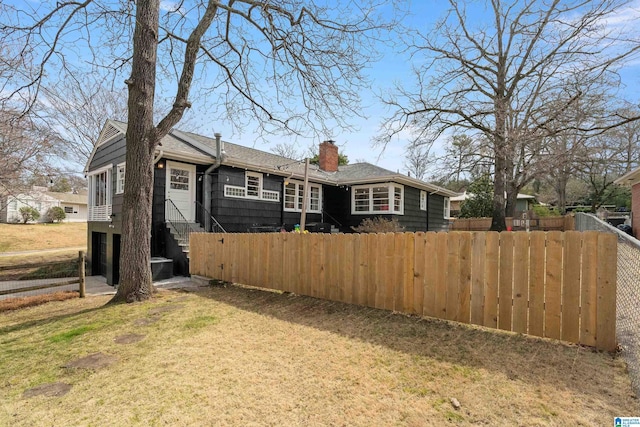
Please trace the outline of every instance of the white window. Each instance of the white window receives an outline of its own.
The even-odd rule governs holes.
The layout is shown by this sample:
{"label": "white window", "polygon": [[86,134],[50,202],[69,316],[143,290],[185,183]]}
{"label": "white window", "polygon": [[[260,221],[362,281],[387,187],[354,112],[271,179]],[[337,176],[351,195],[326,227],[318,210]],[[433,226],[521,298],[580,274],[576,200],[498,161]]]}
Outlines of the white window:
{"label": "white window", "polygon": [[445,219],[449,219],[450,217],[450,199],[447,197],[445,197],[444,200],[444,217]]}
{"label": "white window", "polygon": [[89,178],[88,221],[109,221],[112,210],[111,193],[112,184],[111,181],[112,165],[99,170],[91,172]]}
{"label": "white window", "polygon": [[74,212],[74,210],[72,206],[64,206],[64,210],[65,214],[73,214]]}
{"label": "white window", "polygon": [[263,179],[262,174],[251,172],[246,172],[245,179],[245,187],[229,185],[224,185],[224,193],[225,197],[240,198],[247,198],[279,202],[280,193],[278,191],[266,190],[262,190]]}
{"label": "white window", "polygon": [[116,184],[116,194],[121,194],[124,192],[125,178],[125,174],[126,168],[125,163],[122,163],[118,164],[116,169],[117,173]]}
{"label": "white window", "polygon": [[[304,183],[297,181],[289,181],[284,187],[284,211],[295,212],[301,212],[302,210],[304,195]],[[322,205],[322,189],[321,185],[309,183],[309,190],[307,206],[307,212],[312,213],[321,213]]]}
{"label": "white window", "polygon": [[262,176],[263,175],[251,172],[246,172],[246,197],[251,198],[260,198],[262,189]]}
{"label": "white window", "polygon": [[398,184],[390,183],[378,184],[352,187],[352,214],[403,214],[404,200],[404,187]]}
{"label": "white window", "polygon": [[426,211],[427,209],[427,192],[423,190],[420,193],[420,210]]}

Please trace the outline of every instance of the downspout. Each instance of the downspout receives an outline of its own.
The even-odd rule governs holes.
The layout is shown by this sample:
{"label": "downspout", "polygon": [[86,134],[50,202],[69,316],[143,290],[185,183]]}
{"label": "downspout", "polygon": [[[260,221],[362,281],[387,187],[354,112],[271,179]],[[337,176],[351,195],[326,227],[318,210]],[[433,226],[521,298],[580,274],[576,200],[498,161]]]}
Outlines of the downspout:
{"label": "downspout", "polygon": [[[216,157],[214,163],[210,167],[206,169],[204,173],[203,198],[202,197],[204,207],[207,211],[211,211],[211,197],[212,183],[211,172],[220,166],[222,161],[221,133],[218,132],[214,134],[216,142]],[[205,231],[209,232],[210,219],[208,216],[204,221]]]}

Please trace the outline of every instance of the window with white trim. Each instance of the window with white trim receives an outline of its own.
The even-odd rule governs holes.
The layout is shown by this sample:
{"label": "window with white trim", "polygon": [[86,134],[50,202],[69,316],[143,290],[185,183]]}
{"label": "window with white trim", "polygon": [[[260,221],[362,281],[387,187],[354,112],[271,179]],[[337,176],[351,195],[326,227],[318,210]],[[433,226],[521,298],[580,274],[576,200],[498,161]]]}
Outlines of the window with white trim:
{"label": "window with white trim", "polygon": [[245,177],[246,181],[246,198],[260,198],[261,194],[262,186],[262,176],[263,175],[251,172],[247,172]]}
{"label": "window with white trim", "polygon": [[427,192],[423,190],[421,190],[420,193],[420,210],[426,211],[427,209]]}
{"label": "window with white trim", "polygon": [[[297,181],[288,181],[284,186],[284,211],[293,212],[301,212],[302,210],[304,195],[304,183]],[[322,205],[322,186],[318,184],[309,183],[309,189],[307,207],[307,212],[312,213],[321,213]]]}
{"label": "window with white trim", "polygon": [[116,194],[121,194],[124,192],[125,178],[126,165],[125,163],[121,163],[117,165],[116,171],[117,175],[116,182]]}
{"label": "window with white trim", "polygon": [[450,200],[448,197],[444,197],[444,217],[445,219],[449,219],[450,217]]}
{"label": "window with white trim", "polygon": [[352,214],[403,214],[404,206],[404,186],[392,183],[383,183],[385,184],[361,185],[352,187]]}
{"label": "window with white trim", "polygon": [[108,221],[112,212],[112,196],[111,192],[112,185],[111,181],[112,165],[106,167],[92,172],[88,175],[89,182],[88,221]]}
{"label": "window with white trim", "polygon": [[224,193],[225,197],[238,198],[248,198],[269,201],[279,202],[280,198],[280,194],[279,191],[266,190],[262,189],[263,181],[262,174],[251,172],[246,172],[245,177],[245,187],[230,185],[224,185]]}
{"label": "window with white trim", "polygon": [[74,212],[74,210],[72,206],[64,206],[64,210],[65,214],[73,214]]}

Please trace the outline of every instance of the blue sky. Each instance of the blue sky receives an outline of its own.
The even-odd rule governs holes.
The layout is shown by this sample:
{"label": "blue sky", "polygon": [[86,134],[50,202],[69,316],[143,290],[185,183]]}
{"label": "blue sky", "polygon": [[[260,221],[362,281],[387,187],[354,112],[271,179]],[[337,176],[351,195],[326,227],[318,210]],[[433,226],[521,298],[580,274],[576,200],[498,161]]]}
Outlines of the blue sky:
{"label": "blue sky", "polygon": [[[390,90],[396,82],[406,82],[413,79],[411,71],[412,61],[419,60],[419,57],[411,59],[408,53],[401,53],[398,47],[384,47],[382,60],[370,65],[367,74],[373,83],[370,93],[362,93],[363,111],[368,119],[353,117],[352,122],[359,130],[337,134],[333,136],[341,151],[349,157],[350,161],[363,160],[394,171],[400,171],[406,173],[405,160],[406,147],[409,141],[407,134],[391,141],[386,147],[374,146],[372,142],[378,133],[382,118],[389,113],[377,96],[380,93]],[[220,122],[213,122],[208,118],[199,118],[196,110],[189,113],[198,125],[199,132],[210,135],[214,132],[222,132],[223,138],[232,142],[268,151],[279,142],[296,142],[300,149],[306,151],[306,147],[321,142],[315,139],[274,138],[271,144],[260,139],[249,129],[241,134],[233,133],[231,126]],[[410,15],[403,24],[426,31],[446,11],[446,1],[430,0],[418,0],[409,3]],[[623,87],[621,91],[627,100],[633,101],[636,105],[640,105],[640,58],[620,71]],[[635,0],[623,14],[613,18],[611,25],[627,24],[631,21],[640,21],[640,0]],[[484,2],[476,2],[474,12],[480,13]],[[436,144],[433,149],[437,152],[443,150]],[[479,14],[478,21],[487,15]],[[636,29],[640,29],[640,25],[635,24]]]}
{"label": "blue sky", "polygon": [[[407,135],[402,135],[389,143],[383,151],[382,147],[373,147],[372,143],[379,130],[382,118],[389,113],[376,95],[391,90],[395,82],[409,82],[413,80],[411,71],[412,61],[419,61],[420,57],[410,58],[408,54],[400,52],[400,47],[382,46],[382,58],[377,63],[372,63],[366,72],[372,83],[371,90],[362,94],[362,112],[368,118],[350,117],[350,121],[357,130],[353,132],[335,133],[332,137],[351,161],[362,160],[370,162],[394,171],[399,170],[405,173],[404,162],[405,149],[408,142]],[[268,151],[278,143],[287,143],[296,142],[300,150],[305,152],[309,145],[317,145],[321,140],[287,137],[272,137],[266,142],[257,136],[255,127],[249,126],[241,133],[233,132],[231,125],[220,120],[209,112],[202,114],[205,109],[199,108],[196,100],[193,108],[189,110],[187,118],[196,132],[210,136],[215,132],[222,132],[224,140]],[[411,12],[402,24],[426,32],[447,8],[447,2],[440,0],[415,0],[402,3]],[[621,71],[626,97],[638,104],[640,99],[640,58]],[[628,24],[629,20],[640,21],[640,0],[634,0],[630,8],[621,15],[611,20],[610,25],[617,25],[622,22]],[[474,1],[472,6],[478,23],[488,16],[482,12],[485,1]],[[8,0],[6,4],[13,3],[20,7],[27,3],[36,6],[41,2],[33,0]],[[640,29],[640,25],[635,24],[636,30]],[[164,4],[169,5],[169,0],[165,0]],[[103,30],[96,29],[98,35]],[[80,56],[79,61],[85,60]]]}

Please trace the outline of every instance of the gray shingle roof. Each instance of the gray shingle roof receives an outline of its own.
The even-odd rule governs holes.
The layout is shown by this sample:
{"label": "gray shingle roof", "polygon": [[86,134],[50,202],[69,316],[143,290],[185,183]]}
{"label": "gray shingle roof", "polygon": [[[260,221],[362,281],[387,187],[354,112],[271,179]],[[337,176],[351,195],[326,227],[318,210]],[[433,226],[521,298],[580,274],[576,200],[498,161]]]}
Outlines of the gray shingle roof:
{"label": "gray shingle roof", "polygon": [[[451,191],[380,167],[369,163],[356,163],[338,167],[338,172],[327,172],[320,170],[317,165],[311,165],[309,172],[309,179],[316,182],[338,185],[345,185],[391,181],[409,185],[447,196],[453,196],[458,194]],[[224,154],[222,158],[222,164],[231,166],[251,168],[258,171],[292,177],[301,180],[304,176],[304,161],[289,158],[257,149],[243,146],[223,140]],[[200,157],[204,160],[208,158],[213,162],[216,154],[216,139],[194,133],[181,131],[174,129],[161,140],[161,145],[157,150],[162,150],[167,154],[180,154]],[[117,122],[121,128],[126,129],[126,123]]]}

